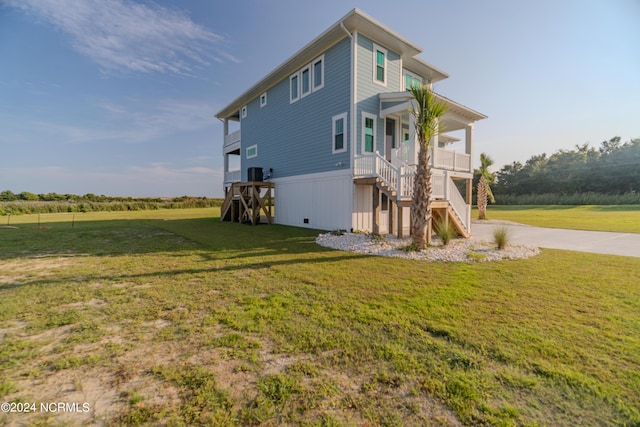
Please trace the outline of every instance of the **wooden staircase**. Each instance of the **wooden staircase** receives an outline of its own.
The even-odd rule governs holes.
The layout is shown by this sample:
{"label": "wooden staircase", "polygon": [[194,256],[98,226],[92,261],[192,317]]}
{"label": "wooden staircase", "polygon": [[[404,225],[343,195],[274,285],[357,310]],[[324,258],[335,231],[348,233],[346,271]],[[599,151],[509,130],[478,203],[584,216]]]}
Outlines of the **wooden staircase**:
{"label": "wooden staircase", "polygon": [[[238,182],[232,184],[226,194],[225,199],[221,208],[221,221],[241,222],[250,223],[254,225],[258,224],[261,219],[261,214],[265,215],[267,223],[273,223],[273,194],[274,184],[270,182]],[[266,189],[263,194],[262,189]]]}
{"label": "wooden staircase", "polygon": [[[432,221],[443,221],[446,223],[450,222],[453,226],[459,236],[466,238],[470,237],[470,233],[466,230],[463,220],[448,200],[436,199],[431,201],[432,215]],[[397,196],[397,192],[384,181],[376,177],[375,182],[376,187],[389,198],[389,200],[399,206],[406,207],[410,207],[412,202],[412,198],[400,198]]]}

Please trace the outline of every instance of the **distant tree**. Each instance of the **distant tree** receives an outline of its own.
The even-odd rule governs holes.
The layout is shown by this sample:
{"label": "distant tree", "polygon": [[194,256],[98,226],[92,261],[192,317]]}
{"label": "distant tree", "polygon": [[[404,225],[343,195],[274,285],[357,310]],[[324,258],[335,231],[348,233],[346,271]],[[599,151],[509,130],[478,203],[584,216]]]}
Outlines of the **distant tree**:
{"label": "distant tree", "polygon": [[417,248],[424,249],[431,243],[431,224],[432,220],[431,201],[432,194],[430,154],[433,137],[441,132],[439,119],[445,112],[446,106],[437,100],[429,86],[421,84],[412,86],[410,91],[415,100],[414,108],[411,112],[414,118],[417,137],[419,145],[417,171],[414,181],[413,196],[411,207],[412,231],[413,243]]}
{"label": "distant tree", "polygon": [[38,194],[37,196],[36,194],[29,192],[22,192],[18,194],[18,198],[21,200],[30,201],[35,201],[39,200]]}
{"label": "distant tree", "polygon": [[495,199],[492,190],[490,186],[495,182],[495,174],[490,172],[489,167],[495,162],[486,154],[481,152],[480,159],[480,168],[475,171],[475,172],[479,177],[477,188],[478,219],[486,219],[487,203],[489,199],[493,203],[495,203]]}
{"label": "distant tree", "polygon": [[17,197],[12,191],[8,190],[3,190],[5,191],[0,192],[0,200],[5,201],[13,201],[17,199]]}

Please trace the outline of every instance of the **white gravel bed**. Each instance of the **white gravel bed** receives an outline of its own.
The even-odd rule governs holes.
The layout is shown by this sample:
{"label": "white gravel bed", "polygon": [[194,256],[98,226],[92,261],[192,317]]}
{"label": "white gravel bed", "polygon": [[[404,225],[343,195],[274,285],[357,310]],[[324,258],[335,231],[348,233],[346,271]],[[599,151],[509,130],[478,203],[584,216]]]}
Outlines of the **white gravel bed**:
{"label": "white gravel bed", "polygon": [[360,233],[346,233],[339,235],[332,233],[320,234],[316,239],[316,243],[322,246],[345,251],[372,255],[407,258],[421,260],[456,262],[478,262],[527,258],[540,254],[539,248],[510,244],[503,250],[498,250],[494,243],[469,239],[455,239],[445,246],[434,238],[434,246],[421,251],[404,251],[398,248],[408,246],[411,242],[411,238],[398,239],[392,235],[385,236],[381,239],[373,239],[371,235]]}

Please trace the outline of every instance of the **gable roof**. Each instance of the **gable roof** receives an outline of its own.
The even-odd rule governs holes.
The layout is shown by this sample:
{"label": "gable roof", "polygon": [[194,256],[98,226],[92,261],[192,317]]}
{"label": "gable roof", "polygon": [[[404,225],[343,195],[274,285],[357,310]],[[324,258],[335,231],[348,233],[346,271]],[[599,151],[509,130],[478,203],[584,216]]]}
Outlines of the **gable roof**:
{"label": "gable roof", "polygon": [[355,7],[342,18],[335,23],[241,95],[220,111],[215,116],[221,119],[235,116],[240,108],[306,64],[310,62],[327,49],[356,31],[364,34],[381,45],[401,55],[404,67],[435,82],[450,77],[445,72],[414,56],[422,52],[421,48]]}

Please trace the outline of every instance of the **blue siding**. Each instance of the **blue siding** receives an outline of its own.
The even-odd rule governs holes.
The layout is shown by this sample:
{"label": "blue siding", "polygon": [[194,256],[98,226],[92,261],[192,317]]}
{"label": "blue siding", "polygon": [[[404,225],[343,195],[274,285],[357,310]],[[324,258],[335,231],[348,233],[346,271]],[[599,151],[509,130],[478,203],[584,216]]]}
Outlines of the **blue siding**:
{"label": "blue siding", "polygon": [[[293,103],[289,103],[289,75],[275,86],[268,90],[267,105],[261,108],[259,104],[259,97],[251,101],[248,105],[247,117],[241,121],[242,136],[241,161],[242,180],[247,181],[247,167],[262,167],[266,173],[271,167],[273,171],[272,177],[276,178],[346,169],[350,167],[350,89],[350,39],[346,38],[324,52],[324,87]],[[332,154],[332,117],[344,113],[349,113],[345,124],[347,152]],[[246,159],[246,147],[258,144],[258,157]],[[341,162],[341,166],[335,165]]]}
{"label": "blue siding", "polygon": [[357,147],[356,154],[362,154],[362,112],[371,113],[377,117],[376,124],[376,139],[375,150],[384,153],[384,121],[379,118],[379,102],[378,93],[399,92],[401,89],[401,63],[400,56],[383,45],[376,43],[381,47],[387,49],[387,83],[386,87],[374,82],[373,79],[373,47],[374,43],[370,38],[358,33],[357,42],[357,126]]}

